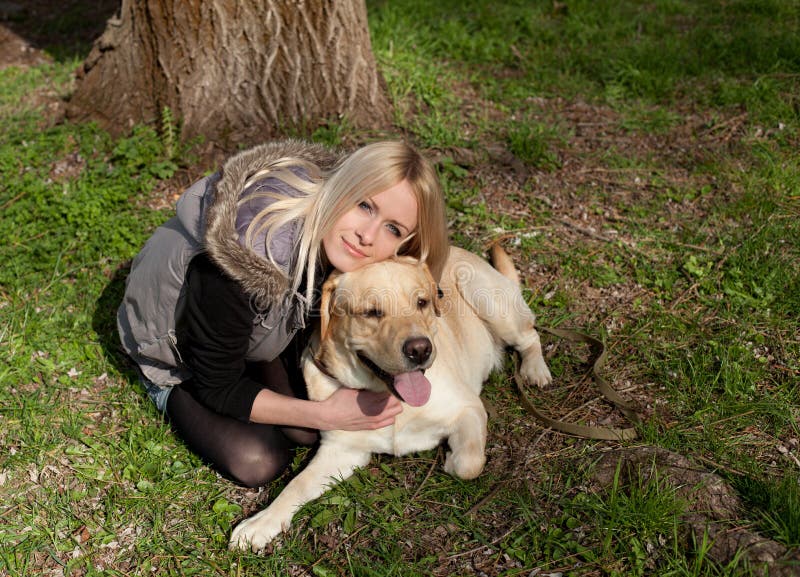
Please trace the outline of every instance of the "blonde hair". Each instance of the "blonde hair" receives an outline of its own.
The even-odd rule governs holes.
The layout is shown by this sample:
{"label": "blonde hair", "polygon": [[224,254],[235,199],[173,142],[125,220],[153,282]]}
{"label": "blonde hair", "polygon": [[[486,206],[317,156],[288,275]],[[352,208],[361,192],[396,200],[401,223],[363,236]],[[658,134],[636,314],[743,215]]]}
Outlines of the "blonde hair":
{"label": "blonde hair", "polygon": [[[265,243],[268,259],[275,264],[270,252],[271,238],[281,227],[292,222],[302,222],[298,242],[298,257],[290,274],[290,283],[293,291],[297,291],[306,276],[306,298],[311,302],[322,255],[322,240],[344,214],[365,200],[388,189],[404,180],[409,183],[416,197],[418,209],[418,221],[416,230],[402,241],[397,250],[397,255],[411,255],[426,263],[437,282],[441,275],[449,250],[445,203],[438,177],[434,168],[421,154],[408,144],[397,141],[381,141],[364,146],[341,160],[338,165],[326,172],[310,162],[295,158],[281,158],[249,178],[244,189],[268,175],[280,179],[301,193],[293,198],[273,192],[255,193],[272,197],[275,201],[257,214],[247,229],[244,242],[249,246],[266,229]],[[310,181],[297,176],[289,167],[302,168],[307,174]]]}

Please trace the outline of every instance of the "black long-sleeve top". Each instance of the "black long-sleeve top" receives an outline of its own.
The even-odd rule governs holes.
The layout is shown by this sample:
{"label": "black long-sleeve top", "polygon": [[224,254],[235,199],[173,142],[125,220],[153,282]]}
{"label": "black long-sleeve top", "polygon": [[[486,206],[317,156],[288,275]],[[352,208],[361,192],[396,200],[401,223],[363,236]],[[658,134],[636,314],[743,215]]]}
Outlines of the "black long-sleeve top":
{"label": "black long-sleeve top", "polygon": [[255,315],[248,297],[239,283],[226,274],[203,253],[191,259],[186,276],[184,305],[177,319],[178,346],[183,363],[192,372],[192,378],[183,384],[200,402],[215,411],[242,420],[248,420],[255,398],[264,386],[248,376],[246,358]]}

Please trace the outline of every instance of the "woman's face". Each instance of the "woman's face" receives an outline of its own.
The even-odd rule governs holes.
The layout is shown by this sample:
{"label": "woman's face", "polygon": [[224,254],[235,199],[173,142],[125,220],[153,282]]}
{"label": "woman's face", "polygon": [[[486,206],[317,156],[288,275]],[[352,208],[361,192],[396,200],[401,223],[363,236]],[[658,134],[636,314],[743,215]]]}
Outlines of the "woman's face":
{"label": "woman's face", "polygon": [[328,260],[334,268],[342,272],[350,272],[371,263],[384,260],[394,255],[396,249],[403,240],[416,230],[418,219],[417,201],[413,190],[408,181],[404,180],[386,190],[363,201],[343,215],[322,240],[323,249]]}

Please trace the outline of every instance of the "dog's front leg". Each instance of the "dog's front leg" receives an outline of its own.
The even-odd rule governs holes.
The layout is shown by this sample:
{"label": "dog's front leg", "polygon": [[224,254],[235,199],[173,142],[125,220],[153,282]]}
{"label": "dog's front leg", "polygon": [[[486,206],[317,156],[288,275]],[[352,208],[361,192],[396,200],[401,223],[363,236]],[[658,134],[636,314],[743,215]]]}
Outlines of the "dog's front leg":
{"label": "dog's front leg", "polygon": [[304,504],[315,499],[325,492],[333,482],[348,478],[356,468],[365,466],[369,461],[371,454],[347,449],[332,443],[325,444],[324,439],[315,456],[305,469],[296,476],[266,509],[243,521],[234,529],[228,546],[233,549],[260,551],[270,542],[283,531],[289,528],[294,515]]}
{"label": "dog's front leg", "polygon": [[461,411],[454,422],[453,431],[448,438],[448,444],[450,448],[446,456],[444,468],[447,473],[463,479],[472,479],[478,476],[483,469],[486,460],[485,449],[487,434],[487,414],[482,405],[478,407],[469,407]]}

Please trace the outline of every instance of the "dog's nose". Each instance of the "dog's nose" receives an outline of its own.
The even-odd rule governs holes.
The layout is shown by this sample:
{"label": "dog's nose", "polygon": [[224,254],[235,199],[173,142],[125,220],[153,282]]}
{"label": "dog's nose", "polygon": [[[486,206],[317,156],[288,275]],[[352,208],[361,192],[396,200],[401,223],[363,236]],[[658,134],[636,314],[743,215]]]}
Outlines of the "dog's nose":
{"label": "dog's nose", "polygon": [[406,340],[403,346],[403,351],[406,357],[417,364],[422,364],[430,358],[432,350],[432,342],[426,337],[417,337]]}

